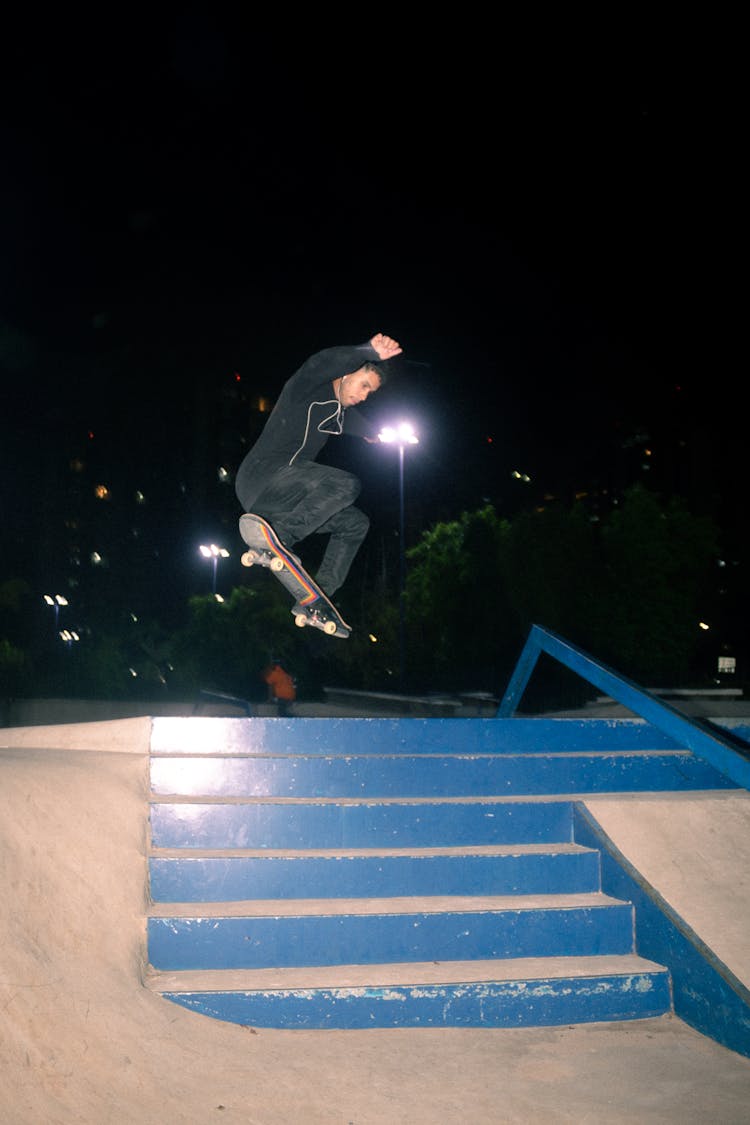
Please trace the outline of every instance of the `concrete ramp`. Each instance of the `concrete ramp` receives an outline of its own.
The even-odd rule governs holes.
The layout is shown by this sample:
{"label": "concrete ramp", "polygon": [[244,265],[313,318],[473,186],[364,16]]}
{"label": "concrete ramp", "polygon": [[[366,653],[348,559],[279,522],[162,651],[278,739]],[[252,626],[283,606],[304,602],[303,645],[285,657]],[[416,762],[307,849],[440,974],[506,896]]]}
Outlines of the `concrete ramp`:
{"label": "concrete ramp", "polygon": [[[535,1030],[260,1031],[209,1019],[179,1007],[144,989],[148,777],[147,720],[126,720],[127,728],[116,722],[0,733],[0,1119],[8,1125],[68,1124],[155,1125],[217,1121],[261,1125],[360,1125],[571,1122],[745,1122],[750,1091],[750,1061],[701,1036],[675,1018]],[[736,895],[716,908],[734,921],[738,908]],[[716,834],[726,825],[726,805],[719,805]],[[618,802],[610,803],[610,819],[618,817]]]}
{"label": "concrete ramp", "polygon": [[588,799],[585,804],[622,854],[746,988],[750,988],[750,793],[743,789],[725,793],[679,794],[646,794]]}

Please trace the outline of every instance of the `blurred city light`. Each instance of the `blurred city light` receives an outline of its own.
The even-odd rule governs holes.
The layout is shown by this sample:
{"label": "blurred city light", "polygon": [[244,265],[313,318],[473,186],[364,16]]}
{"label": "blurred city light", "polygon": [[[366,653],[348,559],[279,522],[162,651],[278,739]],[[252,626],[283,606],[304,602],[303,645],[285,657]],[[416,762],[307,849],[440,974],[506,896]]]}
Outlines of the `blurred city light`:
{"label": "blurred city light", "polygon": [[54,633],[58,633],[59,609],[68,605],[68,600],[62,595],[57,594],[53,596],[48,594],[44,594],[43,599],[47,605],[53,608],[54,612]]}
{"label": "blurred city light", "polygon": [[399,604],[399,644],[400,666],[400,683],[403,688],[405,673],[405,532],[404,485],[404,446],[418,444],[419,440],[412,424],[406,421],[401,421],[397,425],[384,427],[377,436],[382,443],[398,445],[399,453]]}
{"label": "blurred city light", "polygon": [[419,440],[411,423],[403,421],[394,426],[387,426],[382,429],[378,435],[378,440],[384,443],[388,443],[392,444],[397,443],[401,445],[410,444],[417,444]]}
{"label": "blurred city light", "polygon": [[212,594],[216,597],[217,568],[219,559],[229,557],[229,552],[224,548],[212,543],[208,545],[200,545],[199,551],[203,557],[212,561],[213,567]]}

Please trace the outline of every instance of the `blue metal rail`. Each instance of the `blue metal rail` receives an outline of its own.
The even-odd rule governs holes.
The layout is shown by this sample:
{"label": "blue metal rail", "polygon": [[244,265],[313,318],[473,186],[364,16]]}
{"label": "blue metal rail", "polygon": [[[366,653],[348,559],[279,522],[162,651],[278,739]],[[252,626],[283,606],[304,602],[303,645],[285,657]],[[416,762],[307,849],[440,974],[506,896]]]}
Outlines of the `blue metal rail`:
{"label": "blue metal rail", "polygon": [[543,627],[533,625],[497,712],[497,717],[512,717],[534,670],[540,654],[545,652],[618,702],[646,720],[712,766],[740,787],[750,790],[750,761],[737,751],[732,744],[718,733],[710,732],[631,680],[591,657],[579,648]]}

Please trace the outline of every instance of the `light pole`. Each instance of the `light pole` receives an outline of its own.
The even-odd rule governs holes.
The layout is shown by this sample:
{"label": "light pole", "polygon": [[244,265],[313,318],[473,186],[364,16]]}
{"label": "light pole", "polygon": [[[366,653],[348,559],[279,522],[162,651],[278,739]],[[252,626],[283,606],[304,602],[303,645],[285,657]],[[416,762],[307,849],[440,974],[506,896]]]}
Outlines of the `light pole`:
{"label": "light pole", "polygon": [[68,601],[64,596],[57,594],[53,596],[46,594],[43,596],[45,603],[54,609],[54,630],[56,637],[58,634],[59,612],[61,606],[68,606]]}
{"label": "light pole", "polygon": [[213,567],[212,590],[213,596],[216,597],[217,572],[218,562],[219,558],[225,558],[229,557],[229,552],[224,548],[212,543],[209,545],[201,545],[199,549],[201,554],[204,558],[212,560]]}
{"label": "light pole", "polygon": [[394,426],[385,426],[377,436],[380,441],[387,444],[397,444],[399,451],[399,678],[402,688],[404,683],[405,669],[405,604],[404,600],[405,584],[405,519],[404,496],[404,450],[406,445],[418,444],[418,438],[411,423],[401,422]]}

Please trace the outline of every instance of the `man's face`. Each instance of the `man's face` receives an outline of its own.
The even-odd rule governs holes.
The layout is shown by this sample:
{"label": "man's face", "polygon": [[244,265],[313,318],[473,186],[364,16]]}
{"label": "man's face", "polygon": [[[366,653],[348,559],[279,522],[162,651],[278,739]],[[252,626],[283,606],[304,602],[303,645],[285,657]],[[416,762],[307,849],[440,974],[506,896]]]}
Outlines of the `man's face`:
{"label": "man's face", "polygon": [[364,369],[360,369],[345,376],[341,381],[339,388],[339,401],[343,407],[350,407],[362,402],[372,393],[379,389],[381,382],[380,377],[375,372]]}

